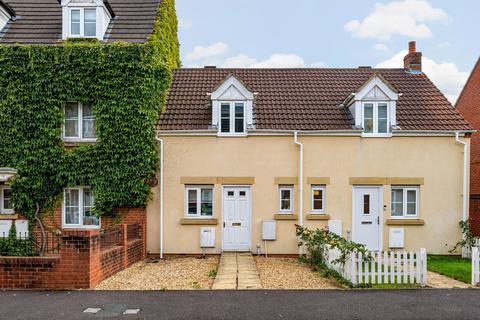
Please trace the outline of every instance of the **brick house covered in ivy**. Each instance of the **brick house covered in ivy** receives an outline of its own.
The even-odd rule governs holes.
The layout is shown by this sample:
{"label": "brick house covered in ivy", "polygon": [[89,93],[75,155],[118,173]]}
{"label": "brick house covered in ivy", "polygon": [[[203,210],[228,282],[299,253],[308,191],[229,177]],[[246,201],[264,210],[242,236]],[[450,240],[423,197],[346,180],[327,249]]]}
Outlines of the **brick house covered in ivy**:
{"label": "brick house covered in ivy", "polygon": [[[43,0],[0,0],[0,87],[0,128],[0,252],[0,288],[87,288],[95,286],[98,282],[146,256],[146,205],[150,196],[150,190],[156,183],[155,174],[157,163],[154,125],[171,78],[171,70],[179,66],[177,31],[177,22],[173,0]],[[35,239],[22,257],[12,258],[12,249],[4,239],[13,238]],[[30,115],[24,117],[14,113],[19,105]],[[37,240],[42,233],[37,217],[41,217],[44,241]],[[22,275],[21,279],[12,276],[12,269]],[[136,124],[134,131],[127,123]]]}

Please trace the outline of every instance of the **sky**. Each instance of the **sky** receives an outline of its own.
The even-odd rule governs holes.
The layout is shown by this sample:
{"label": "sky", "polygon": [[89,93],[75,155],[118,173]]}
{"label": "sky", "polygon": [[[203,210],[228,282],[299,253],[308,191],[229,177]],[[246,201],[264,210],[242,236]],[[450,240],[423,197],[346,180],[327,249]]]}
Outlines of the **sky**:
{"label": "sky", "polygon": [[423,52],[423,70],[453,104],[456,100],[480,54],[480,38],[478,34],[480,17],[480,0],[474,0],[256,0],[176,0],[182,61],[183,67],[201,67],[214,64],[218,67],[355,67],[362,66],[385,67],[403,67],[403,59],[410,40],[417,41],[417,51]]}

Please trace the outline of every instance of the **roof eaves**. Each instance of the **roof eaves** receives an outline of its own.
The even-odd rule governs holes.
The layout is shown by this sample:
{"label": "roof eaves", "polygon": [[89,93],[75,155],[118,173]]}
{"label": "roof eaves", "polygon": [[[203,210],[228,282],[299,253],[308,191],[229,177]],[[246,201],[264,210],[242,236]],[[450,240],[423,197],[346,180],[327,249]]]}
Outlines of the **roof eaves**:
{"label": "roof eaves", "polygon": [[103,2],[106,8],[110,14],[112,19],[115,18],[115,14],[111,6],[107,0],[103,0]]}
{"label": "roof eaves", "polygon": [[16,17],[15,11],[10,7],[11,6],[7,4],[1,0],[0,1],[0,7],[2,7],[12,18]]}
{"label": "roof eaves", "polygon": [[[222,84],[226,81],[231,77],[233,77],[243,85],[249,92],[254,93],[254,91],[239,77],[233,72],[229,72],[227,76],[222,79],[216,86],[215,88],[210,91],[213,92],[214,92],[220,88]],[[214,68],[213,70],[215,70]]]}
{"label": "roof eaves", "polygon": [[376,77],[381,78],[379,79],[386,84],[390,90],[391,90],[397,94],[399,94],[399,91],[384,78],[379,70],[374,70],[372,75],[359,87],[352,93],[356,93],[360,91],[371,81]]}

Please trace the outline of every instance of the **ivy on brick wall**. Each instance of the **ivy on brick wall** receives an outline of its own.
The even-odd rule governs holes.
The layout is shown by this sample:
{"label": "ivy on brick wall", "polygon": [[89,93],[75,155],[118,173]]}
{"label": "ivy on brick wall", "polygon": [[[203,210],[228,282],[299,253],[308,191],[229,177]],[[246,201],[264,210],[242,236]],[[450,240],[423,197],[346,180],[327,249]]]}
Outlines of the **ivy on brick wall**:
{"label": "ivy on brick wall", "polygon": [[[67,41],[58,45],[26,45],[0,46],[0,167],[9,167],[17,169],[18,173],[12,184],[13,200],[16,210],[33,221],[37,206],[40,212],[52,211],[60,199],[64,186],[91,186],[95,195],[95,211],[99,214],[109,214],[115,207],[147,205],[150,194],[149,179],[154,176],[158,160],[154,135],[154,124],[163,103],[171,78],[171,69],[179,66],[176,18],[173,0],[163,0],[159,11],[154,33],[146,44],[109,43],[105,44],[94,41]],[[93,104],[98,139],[97,143],[68,146],[61,139],[61,129],[64,118],[63,109],[67,102],[78,102]]]}

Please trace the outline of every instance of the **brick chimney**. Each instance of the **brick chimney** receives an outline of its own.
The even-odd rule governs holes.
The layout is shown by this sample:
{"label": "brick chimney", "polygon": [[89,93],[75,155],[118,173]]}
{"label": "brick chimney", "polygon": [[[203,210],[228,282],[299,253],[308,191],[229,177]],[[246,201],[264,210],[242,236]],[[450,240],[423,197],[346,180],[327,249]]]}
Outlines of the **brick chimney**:
{"label": "brick chimney", "polygon": [[416,42],[414,41],[410,41],[409,44],[409,50],[408,54],[404,57],[404,68],[408,71],[414,71],[421,72],[422,70],[422,53],[416,51]]}

